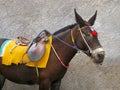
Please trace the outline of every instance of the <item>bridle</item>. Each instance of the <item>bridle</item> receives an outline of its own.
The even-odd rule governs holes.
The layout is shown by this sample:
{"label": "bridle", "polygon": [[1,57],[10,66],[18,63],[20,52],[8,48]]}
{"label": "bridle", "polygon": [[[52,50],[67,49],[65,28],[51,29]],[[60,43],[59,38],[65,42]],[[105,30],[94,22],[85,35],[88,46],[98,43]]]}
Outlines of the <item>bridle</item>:
{"label": "bridle", "polygon": [[81,35],[84,42],[88,48],[88,50],[82,50],[79,48],[78,47],[75,41],[75,38],[74,38],[72,30],[71,31],[71,37],[73,45],[76,49],[85,53],[89,53],[88,52],[92,53],[92,50],[90,46],[84,36],[82,32],[82,30],[84,30],[86,28],[90,28],[92,32],[91,33],[93,37],[96,37],[97,36],[97,32],[95,30],[93,26],[85,26],[83,27],[78,29],[80,33],[80,35]]}
{"label": "bridle", "polygon": [[[73,45],[71,45],[62,40],[58,37],[56,36],[52,36],[54,37],[64,44],[72,48],[73,48],[78,51],[86,53],[88,52],[92,53],[92,50],[90,46],[87,42],[84,36],[83,35],[82,30],[84,30],[84,29],[89,27],[90,28],[92,32],[96,32],[97,33],[94,28],[95,27],[90,26],[86,26],[78,29],[80,33],[80,34],[82,37],[82,38],[87,46],[88,48],[88,50],[83,50],[78,47],[75,41],[75,40],[72,29],[71,30],[71,38]],[[93,35],[93,34],[92,33],[92,35]],[[95,36],[95,35],[94,34],[94,36]]]}
{"label": "bridle", "polygon": [[[73,45],[71,45],[68,43],[67,43],[58,37],[53,35],[52,36],[64,44],[76,50],[81,52],[88,53],[88,52],[92,53],[92,50],[90,46],[87,41],[83,35],[82,30],[84,30],[86,28],[90,28],[92,31],[92,35],[95,36],[95,32],[97,36],[97,33],[93,27],[91,26],[86,26],[78,29],[80,33],[80,35],[81,35],[83,40],[84,40],[85,43],[88,48],[88,50],[83,50],[79,48],[78,47],[75,41],[75,40],[72,29],[71,30],[71,38]],[[55,53],[57,57],[61,64],[64,68],[68,68],[69,66],[70,65],[65,65],[63,62],[63,60],[61,60],[56,51],[54,47],[52,46],[54,45],[51,45],[53,50]],[[94,32],[94,33],[93,34],[93,32]]]}

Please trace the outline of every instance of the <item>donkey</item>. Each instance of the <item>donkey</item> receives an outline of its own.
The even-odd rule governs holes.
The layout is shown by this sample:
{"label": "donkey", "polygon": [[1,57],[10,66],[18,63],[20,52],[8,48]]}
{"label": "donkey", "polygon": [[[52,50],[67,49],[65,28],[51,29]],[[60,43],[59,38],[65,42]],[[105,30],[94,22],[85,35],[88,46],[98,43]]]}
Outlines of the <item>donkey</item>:
{"label": "donkey", "polygon": [[[93,25],[96,19],[97,14],[97,10],[95,13],[88,21],[83,20],[81,16],[74,10],[75,14],[75,18],[77,23],[70,25],[67,26],[59,30],[52,34],[51,34],[53,38],[51,46],[51,50],[50,55],[46,68],[38,68],[39,76],[36,73],[36,68],[34,67],[29,67],[24,65],[26,64],[21,64],[17,65],[13,64],[11,66],[7,66],[2,64],[2,57],[0,57],[0,90],[1,90],[4,84],[5,80],[6,79],[7,79],[16,83],[23,84],[29,84],[27,85],[38,84],[39,86],[39,90],[60,90],[60,87],[61,81],[65,74],[69,66],[69,64],[70,62],[77,52],[79,50],[87,55],[92,58],[93,58],[93,62],[97,64],[101,64],[103,61],[105,56],[105,52],[98,39],[98,35],[97,31],[93,28]],[[0,45],[1,47],[2,43],[7,39],[0,39]]]}

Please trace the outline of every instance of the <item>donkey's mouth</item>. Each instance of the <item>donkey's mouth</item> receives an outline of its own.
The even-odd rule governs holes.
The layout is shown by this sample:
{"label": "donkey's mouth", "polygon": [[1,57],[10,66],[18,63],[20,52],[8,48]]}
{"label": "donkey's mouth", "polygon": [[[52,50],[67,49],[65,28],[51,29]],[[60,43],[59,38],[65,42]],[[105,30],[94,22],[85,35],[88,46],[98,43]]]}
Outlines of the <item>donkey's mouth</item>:
{"label": "donkey's mouth", "polygon": [[104,60],[105,54],[105,50],[104,52],[103,48],[98,48],[94,50],[93,49],[92,56],[93,62],[97,64],[102,64]]}

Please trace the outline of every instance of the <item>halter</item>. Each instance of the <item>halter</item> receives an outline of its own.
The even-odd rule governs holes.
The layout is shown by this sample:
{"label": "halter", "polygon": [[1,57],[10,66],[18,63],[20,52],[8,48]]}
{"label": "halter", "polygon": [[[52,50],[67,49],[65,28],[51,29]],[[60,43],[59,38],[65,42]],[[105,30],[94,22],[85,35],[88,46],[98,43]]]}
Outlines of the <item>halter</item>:
{"label": "halter", "polygon": [[[82,28],[83,29],[79,28],[80,33],[84,41],[88,48],[91,54],[92,50],[91,47],[89,45],[83,35],[82,30],[85,30]],[[85,28],[85,27],[84,26],[84,28]]]}
{"label": "halter", "polygon": [[[95,31],[94,27],[90,26],[84,26],[86,27],[79,28],[80,33],[84,41],[88,48],[90,52],[91,53],[92,53],[92,49],[91,48],[84,37],[82,31],[83,30],[86,28],[90,28],[92,32],[91,33],[93,37],[96,37],[97,36],[97,32]],[[83,52],[88,52],[86,51],[79,49],[75,41],[75,38],[74,38],[72,30],[71,31],[71,38],[74,48]]]}
{"label": "halter", "polygon": [[[64,44],[78,51],[78,50],[82,52],[86,53],[88,50],[86,51],[79,49],[75,41],[75,38],[74,38],[72,30],[71,31],[71,38],[73,45],[73,46],[69,44],[57,37],[52,35],[53,37],[57,39]],[[92,30],[92,34],[94,37],[98,34],[97,33],[92,26],[84,26],[86,27],[79,28],[80,33],[84,41],[88,48],[91,54],[92,52],[92,50],[84,37],[82,31],[83,30],[87,27],[88,27]],[[66,68],[70,67],[69,66],[69,63],[68,65],[64,64],[63,60],[61,59],[60,58],[57,53],[55,49],[52,44],[50,45],[52,46],[54,53],[55,51],[55,54],[63,67]]]}

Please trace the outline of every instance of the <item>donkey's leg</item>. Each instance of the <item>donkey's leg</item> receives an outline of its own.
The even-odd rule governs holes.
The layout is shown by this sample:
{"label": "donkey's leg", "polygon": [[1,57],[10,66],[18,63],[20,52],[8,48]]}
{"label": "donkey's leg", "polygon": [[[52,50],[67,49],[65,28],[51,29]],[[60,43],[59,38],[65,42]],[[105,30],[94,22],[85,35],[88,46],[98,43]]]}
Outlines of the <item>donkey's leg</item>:
{"label": "donkey's leg", "polygon": [[39,86],[39,90],[50,90],[50,84],[51,86],[50,80],[42,80],[44,81],[40,82]]}
{"label": "donkey's leg", "polygon": [[60,90],[61,80],[60,80],[53,82],[51,85],[51,90]]}
{"label": "donkey's leg", "polygon": [[5,80],[4,75],[3,77],[0,73],[0,90],[2,90],[2,89],[4,85]]}

